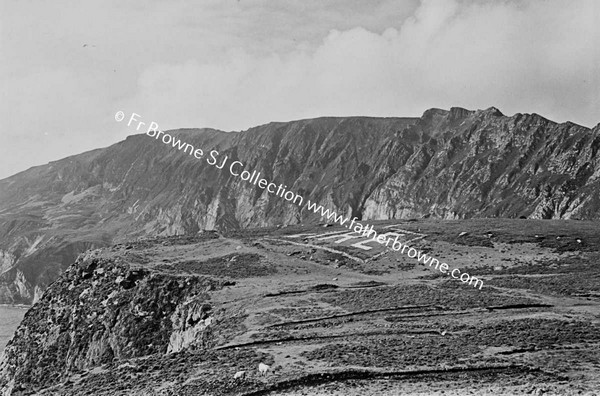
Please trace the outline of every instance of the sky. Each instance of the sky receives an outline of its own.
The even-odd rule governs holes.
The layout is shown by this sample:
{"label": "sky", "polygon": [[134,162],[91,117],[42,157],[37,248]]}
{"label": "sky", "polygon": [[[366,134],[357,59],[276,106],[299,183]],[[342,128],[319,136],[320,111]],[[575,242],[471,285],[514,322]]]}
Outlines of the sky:
{"label": "sky", "polygon": [[143,121],[158,123],[161,130],[183,127],[210,127],[227,131],[242,130],[273,121],[286,121],[323,116],[420,116],[426,109],[458,106],[472,109],[499,108],[504,114],[537,113],[557,122],[571,121],[591,128],[600,122],[600,7],[598,0],[464,0],[270,0],[79,1],[1,0],[0,13],[0,178],[61,158],[115,143],[136,132],[114,118],[116,111],[139,114]]}

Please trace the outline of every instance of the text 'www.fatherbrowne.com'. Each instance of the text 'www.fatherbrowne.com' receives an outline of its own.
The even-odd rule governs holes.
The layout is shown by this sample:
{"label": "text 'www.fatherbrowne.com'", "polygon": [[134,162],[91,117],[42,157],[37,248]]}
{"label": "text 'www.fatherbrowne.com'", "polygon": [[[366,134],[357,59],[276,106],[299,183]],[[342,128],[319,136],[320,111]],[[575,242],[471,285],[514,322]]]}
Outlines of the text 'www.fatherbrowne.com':
{"label": "text 'www.fatherbrowne.com'", "polygon": [[[287,185],[275,183],[261,177],[261,172],[246,170],[244,165],[241,161],[230,158],[226,155],[222,156],[217,150],[212,150],[205,155],[204,151],[169,134],[158,129],[159,125],[152,120],[145,131],[146,135],[162,142],[200,160],[204,158],[208,164],[221,170],[226,168],[232,176],[237,177],[286,200],[331,221],[373,240],[395,251],[405,254],[411,258],[415,258],[420,262],[436,269],[443,273],[479,289],[483,288],[483,281],[456,268],[451,270],[448,264],[398,241],[398,236],[394,239],[385,235],[378,235],[371,225],[363,225],[356,216],[351,219],[338,214],[315,203],[305,199],[299,194],[287,189]],[[128,127],[134,126],[138,132],[146,123],[142,121],[140,114],[132,113],[127,124]],[[119,110],[115,115],[115,120],[121,123],[125,118],[125,113]]]}

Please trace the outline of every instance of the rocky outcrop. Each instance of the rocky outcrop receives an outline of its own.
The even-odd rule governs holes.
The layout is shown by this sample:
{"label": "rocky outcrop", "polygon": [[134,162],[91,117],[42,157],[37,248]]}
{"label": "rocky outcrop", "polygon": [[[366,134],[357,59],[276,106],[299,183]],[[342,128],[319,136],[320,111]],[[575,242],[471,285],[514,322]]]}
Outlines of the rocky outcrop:
{"label": "rocky outcrop", "polygon": [[177,352],[197,346],[204,348],[209,345],[209,341],[206,336],[209,332],[214,319],[211,315],[212,306],[198,299],[191,299],[177,307],[171,318],[173,325],[173,330],[170,336],[167,351],[166,353]]}
{"label": "rocky outcrop", "polygon": [[[203,229],[226,230],[320,221],[318,215],[231,175],[227,168],[220,170],[206,162],[210,150],[218,150],[221,158],[241,161],[247,170],[260,172],[264,177],[330,209],[364,220],[431,216],[449,219],[476,217],[522,217],[552,219],[600,219],[600,166],[598,156],[600,145],[600,126],[590,129],[570,123],[557,124],[536,114],[504,115],[496,108],[475,111],[453,108],[428,110],[419,118],[331,117],[263,125],[243,132],[227,133],[210,129],[188,129],[172,131],[172,135],[205,151],[205,158],[198,159],[145,135],[130,136],[124,141],[104,149],[96,150],[37,167],[0,181],[0,248],[4,272],[0,277],[0,302],[32,302],[36,286],[44,290],[81,251],[143,236],[194,234]],[[17,269],[23,273],[26,282],[17,279]]]}
{"label": "rocky outcrop", "polygon": [[557,124],[536,115],[517,114],[506,118],[495,107],[484,111],[466,112],[462,109],[453,109],[448,112],[427,113],[412,129],[427,131],[428,140],[408,157],[403,168],[387,179],[367,198],[365,205],[367,217],[381,219],[429,215],[445,218],[492,217],[525,217],[551,219],[587,219],[599,217],[597,194],[590,192],[599,190],[598,175],[600,168],[597,154],[600,143],[600,129],[590,130],[571,123]]}
{"label": "rocky outcrop", "polygon": [[0,375],[4,394],[27,393],[53,385],[76,372],[120,360],[179,351],[184,348],[188,350],[208,348],[213,345],[213,335],[218,325],[219,313],[214,310],[208,293],[222,288],[228,282],[207,276],[173,276],[155,271],[103,254],[100,249],[83,254],[60,278],[47,289],[36,304],[28,311],[4,353]]}
{"label": "rocky outcrop", "polygon": [[9,251],[0,250],[0,273],[4,273],[12,268],[16,260],[15,261],[15,256]]}

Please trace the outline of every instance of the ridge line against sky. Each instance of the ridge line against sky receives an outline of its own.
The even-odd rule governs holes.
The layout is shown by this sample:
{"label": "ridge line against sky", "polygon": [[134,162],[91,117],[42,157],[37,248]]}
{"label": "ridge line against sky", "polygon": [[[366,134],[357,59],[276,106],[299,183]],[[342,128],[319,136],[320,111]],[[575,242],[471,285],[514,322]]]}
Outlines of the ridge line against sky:
{"label": "ridge line against sky", "polygon": [[147,1],[58,1],[54,2],[6,0],[0,4],[0,49],[5,59],[0,66],[2,97],[0,104],[0,179],[30,167],[117,142],[127,137],[127,130],[114,125],[115,110],[134,111],[160,123],[162,129],[206,127],[224,130],[243,130],[269,122],[332,116],[418,117],[427,109],[457,107],[483,109],[494,106],[506,114],[537,113],[558,123],[568,121],[593,128],[600,120],[600,21],[600,2],[591,0],[471,1],[452,0],[276,1],[259,0]]}

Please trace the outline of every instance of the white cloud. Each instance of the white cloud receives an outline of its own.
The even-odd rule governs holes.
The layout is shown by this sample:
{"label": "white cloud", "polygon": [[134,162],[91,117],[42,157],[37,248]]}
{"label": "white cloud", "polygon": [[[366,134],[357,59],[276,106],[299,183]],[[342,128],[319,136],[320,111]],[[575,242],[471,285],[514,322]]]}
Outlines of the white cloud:
{"label": "white cloud", "polygon": [[[557,121],[571,120],[591,127],[600,122],[600,30],[600,3],[593,0],[533,0],[529,1],[441,0],[406,1],[394,0],[309,0],[303,1],[221,0],[127,3],[105,1],[75,2],[62,0],[64,8],[42,2],[25,3],[10,0],[2,4],[2,51],[8,55],[0,66],[0,82],[3,88],[0,110],[0,178],[35,164],[117,141],[132,132],[112,120],[115,110],[134,111],[164,128],[208,126],[228,130],[245,129],[262,123],[330,115],[419,116],[426,108],[460,106],[471,108],[499,107],[504,113],[536,112]],[[55,136],[54,141],[39,136]],[[84,43],[97,46],[81,48]]]}
{"label": "white cloud", "polygon": [[295,51],[280,55],[254,56],[242,50],[231,51],[225,59],[217,63],[193,60],[183,64],[162,64],[148,67],[139,78],[139,92],[129,103],[136,104],[169,127],[203,125],[226,129],[240,129],[275,120],[285,120],[326,115],[384,115],[391,116],[420,115],[426,108],[459,106],[482,108],[494,105],[506,112],[536,112],[559,121],[571,120],[593,126],[600,120],[595,109],[599,109],[600,31],[594,22],[600,18],[598,2],[533,1],[525,3],[511,2],[465,2],[427,0],[398,29],[390,28],[378,34],[360,27],[342,31],[332,30],[314,51]]}

